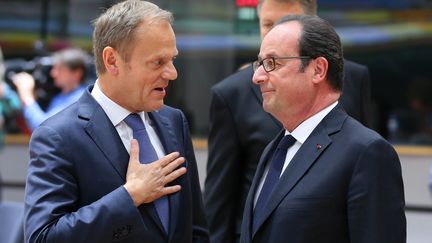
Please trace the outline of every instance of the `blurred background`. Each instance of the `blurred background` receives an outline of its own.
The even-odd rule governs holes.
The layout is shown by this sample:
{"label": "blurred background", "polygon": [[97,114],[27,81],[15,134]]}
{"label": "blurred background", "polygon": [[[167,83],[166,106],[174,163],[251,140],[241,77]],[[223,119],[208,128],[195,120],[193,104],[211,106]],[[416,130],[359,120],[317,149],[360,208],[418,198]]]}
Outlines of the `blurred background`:
{"label": "blurred background", "polygon": [[[373,102],[373,128],[394,144],[401,159],[406,193],[407,209],[409,213],[409,242],[427,242],[420,239],[431,239],[432,216],[432,200],[428,189],[429,171],[432,164],[432,5],[432,0],[318,0],[318,15],[331,22],[341,37],[346,58],[368,66],[371,77],[371,91]],[[241,65],[255,60],[259,49],[260,41],[256,8],[257,0],[158,0],[153,2],[163,8],[173,12],[175,18],[174,27],[177,37],[177,44],[180,54],[174,62],[179,72],[178,79],[170,84],[166,104],[183,109],[189,121],[200,169],[201,182],[205,179],[206,153],[206,138],[208,131],[208,122],[211,86],[237,70]],[[36,80],[37,101],[44,108],[58,91],[53,84],[49,74],[52,63],[50,54],[65,47],[74,46],[79,47],[91,54],[93,29],[91,23],[102,11],[118,1],[100,0],[0,0],[0,45],[3,51],[6,69],[4,79],[14,90],[10,77],[21,70],[32,73]],[[3,179],[3,200],[22,201],[25,183],[26,164],[28,159],[27,144],[30,132],[21,116],[17,114],[4,120],[5,146],[0,153],[0,173]],[[87,76],[88,83],[94,82],[96,76],[93,69]]]}
{"label": "blurred background", "polygon": [[[428,95],[432,88],[432,69],[428,67],[432,53],[432,0],[319,0],[318,14],[332,23],[336,28],[342,39],[346,57],[369,67],[372,80],[372,96],[374,104],[373,128],[385,137],[397,143],[408,144],[432,144],[432,96]],[[175,28],[180,55],[176,61],[176,67],[180,70],[178,79],[171,85],[167,99],[168,104],[181,108],[187,113],[193,134],[197,137],[206,137],[208,129],[209,88],[214,84],[235,71],[241,64],[252,61],[256,58],[260,42],[258,27],[258,20],[255,8],[258,0],[160,0],[152,2],[173,12],[175,17]],[[43,86],[39,93],[39,102],[44,106],[56,90],[49,84],[49,62],[42,63],[41,57],[68,46],[78,46],[91,53],[92,21],[105,9],[118,1],[100,0],[0,0],[0,42],[6,59],[9,70],[42,68],[39,85]],[[34,62],[25,65],[22,60]],[[94,80],[94,74],[88,80]]]}

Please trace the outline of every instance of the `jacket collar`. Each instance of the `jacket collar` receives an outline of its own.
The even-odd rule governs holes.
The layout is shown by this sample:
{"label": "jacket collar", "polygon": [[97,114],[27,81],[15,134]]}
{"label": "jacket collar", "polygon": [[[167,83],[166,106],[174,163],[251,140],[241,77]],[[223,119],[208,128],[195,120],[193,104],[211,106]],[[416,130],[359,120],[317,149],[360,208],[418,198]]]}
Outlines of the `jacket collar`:
{"label": "jacket collar", "polygon": [[305,173],[310,169],[317,160],[321,154],[325,151],[327,147],[331,146],[332,140],[331,135],[332,135],[340,131],[347,115],[338,104],[321,122],[314,130],[305,142],[300,148],[295,155],[284,172],[270,197],[267,205],[263,212],[263,216],[261,221],[258,224],[256,232],[252,232],[251,221],[253,214],[253,198],[256,192],[257,186],[263,174],[266,162],[269,161],[278,143],[285,133],[282,130],[275,139],[266,148],[260,160],[258,168],[251,188],[251,192],[248,198],[248,205],[246,205],[246,212],[252,217],[248,217],[246,224],[251,237],[255,235],[264,222],[277,207],[283,199],[295,186],[302,178]]}
{"label": "jacket collar", "polygon": [[[87,88],[85,92],[78,102],[78,117],[85,122],[84,128],[86,132],[91,138],[121,178],[126,181],[125,177],[128,165],[129,155],[123,144],[119,135],[115,128],[101,107],[91,95],[92,85]],[[161,115],[157,111],[149,112],[149,117],[154,123],[158,135],[166,153],[170,153],[176,151],[180,151],[173,128],[169,120],[165,117]],[[170,214],[170,231],[169,235],[171,238],[177,224],[178,218],[180,193],[176,193],[169,196]],[[163,234],[165,232],[153,204],[139,206],[140,208],[147,212],[158,226]]]}

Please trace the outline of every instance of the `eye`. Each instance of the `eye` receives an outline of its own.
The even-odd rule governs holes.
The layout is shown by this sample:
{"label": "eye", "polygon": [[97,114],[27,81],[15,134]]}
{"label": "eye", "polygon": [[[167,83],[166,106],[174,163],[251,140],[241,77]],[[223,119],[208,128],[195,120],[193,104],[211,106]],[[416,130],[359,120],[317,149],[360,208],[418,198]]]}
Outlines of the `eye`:
{"label": "eye", "polygon": [[274,64],[273,59],[269,58],[270,59],[265,59],[263,60],[264,62],[265,67],[268,69],[273,69],[275,65],[275,62]]}
{"label": "eye", "polygon": [[273,22],[263,22],[262,24],[261,22],[261,27],[267,29],[271,29],[273,26],[274,25]]}
{"label": "eye", "polygon": [[153,61],[153,64],[156,66],[161,66],[163,63],[164,62],[160,59],[158,60]]}
{"label": "eye", "polygon": [[271,23],[267,23],[269,24],[265,24],[264,27],[268,28],[272,28],[273,26],[273,24]]}

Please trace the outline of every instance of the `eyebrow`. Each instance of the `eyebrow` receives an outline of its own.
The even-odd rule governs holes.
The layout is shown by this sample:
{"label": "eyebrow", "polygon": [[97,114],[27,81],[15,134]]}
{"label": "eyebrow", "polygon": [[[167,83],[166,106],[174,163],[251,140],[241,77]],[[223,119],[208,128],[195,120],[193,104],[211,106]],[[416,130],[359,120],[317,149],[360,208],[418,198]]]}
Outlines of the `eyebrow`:
{"label": "eyebrow", "polygon": [[154,57],[151,59],[169,59],[167,58],[172,59],[170,58],[177,57],[179,54],[179,52],[177,51],[172,55],[165,53],[161,54],[163,53],[155,54]]}
{"label": "eyebrow", "polygon": [[264,58],[262,57],[258,54],[257,57],[259,60],[260,58],[263,59],[269,57],[277,57],[278,55],[277,56],[275,52],[271,52],[267,54],[267,56],[266,54]]}

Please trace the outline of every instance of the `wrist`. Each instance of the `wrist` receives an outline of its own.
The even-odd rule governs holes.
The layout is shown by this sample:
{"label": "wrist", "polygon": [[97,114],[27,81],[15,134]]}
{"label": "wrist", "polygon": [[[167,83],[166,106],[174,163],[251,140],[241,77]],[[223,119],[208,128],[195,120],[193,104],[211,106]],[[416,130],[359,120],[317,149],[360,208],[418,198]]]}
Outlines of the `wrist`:
{"label": "wrist", "polygon": [[131,186],[126,183],[126,184],[122,186],[126,189],[126,190],[131,198],[133,202],[136,207],[140,206],[142,204],[138,199],[138,195],[131,187]]}
{"label": "wrist", "polygon": [[34,98],[32,97],[26,97],[22,99],[23,104],[25,105],[23,106],[29,106],[36,102]]}

